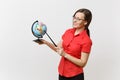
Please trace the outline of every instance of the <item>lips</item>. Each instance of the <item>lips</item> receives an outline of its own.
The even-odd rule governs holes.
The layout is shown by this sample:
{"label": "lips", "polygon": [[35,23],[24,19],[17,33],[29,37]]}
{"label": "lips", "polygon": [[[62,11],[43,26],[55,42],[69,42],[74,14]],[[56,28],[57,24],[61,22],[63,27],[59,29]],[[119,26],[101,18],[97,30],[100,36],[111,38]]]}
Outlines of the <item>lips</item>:
{"label": "lips", "polygon": [[74,26],[77,26],[79,24],[73,23]]}

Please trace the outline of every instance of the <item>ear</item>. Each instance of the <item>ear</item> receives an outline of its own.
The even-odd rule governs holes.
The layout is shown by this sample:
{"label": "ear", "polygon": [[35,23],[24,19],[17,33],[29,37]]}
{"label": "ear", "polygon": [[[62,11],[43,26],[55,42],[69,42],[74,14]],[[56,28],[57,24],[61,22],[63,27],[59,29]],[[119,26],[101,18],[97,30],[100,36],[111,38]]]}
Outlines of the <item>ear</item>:
{"label": "ear", "polygon": [[87,21],[83,24],[86,25],[87,25]]}

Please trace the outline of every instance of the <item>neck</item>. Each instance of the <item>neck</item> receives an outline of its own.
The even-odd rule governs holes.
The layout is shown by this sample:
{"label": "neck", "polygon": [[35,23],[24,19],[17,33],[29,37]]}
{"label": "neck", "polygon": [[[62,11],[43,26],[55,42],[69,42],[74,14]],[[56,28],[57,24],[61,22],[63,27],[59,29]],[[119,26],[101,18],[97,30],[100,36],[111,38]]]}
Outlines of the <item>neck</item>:
{"label": "neck", "polygon": [[85,29],[83,28],[76,28],[74,35],[76,35],[80,33]]}

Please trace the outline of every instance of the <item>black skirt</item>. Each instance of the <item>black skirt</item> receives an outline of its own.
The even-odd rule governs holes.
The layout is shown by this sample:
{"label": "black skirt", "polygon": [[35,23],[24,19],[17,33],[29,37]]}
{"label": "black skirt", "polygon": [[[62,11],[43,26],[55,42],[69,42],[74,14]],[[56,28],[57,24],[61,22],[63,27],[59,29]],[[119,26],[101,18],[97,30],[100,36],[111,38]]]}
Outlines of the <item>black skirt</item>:
{"label": "black skirt", "polygon": [[84,74],[82,73],[73,77],[66,77],[59,75],[59,80],[84,80]]}

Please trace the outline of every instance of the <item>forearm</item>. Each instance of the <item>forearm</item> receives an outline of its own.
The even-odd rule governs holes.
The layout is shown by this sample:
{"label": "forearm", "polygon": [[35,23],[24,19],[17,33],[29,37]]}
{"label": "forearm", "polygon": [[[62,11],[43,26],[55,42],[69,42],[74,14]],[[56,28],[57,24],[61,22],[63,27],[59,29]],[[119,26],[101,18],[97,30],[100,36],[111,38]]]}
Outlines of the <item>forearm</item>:
{"label": "forearm", "polygon": [[84,67],[86,63],[82,61],[82,60],[72,56],[66,53],[65,52],[64,57],[73,63],[80,67]]}
{"label": "forearm", "polygon": [[51,43],[47,41],[45,41],[44,44],[45,44],[54,51],[56,52],[56,50],[55,45],[54,45]]}

